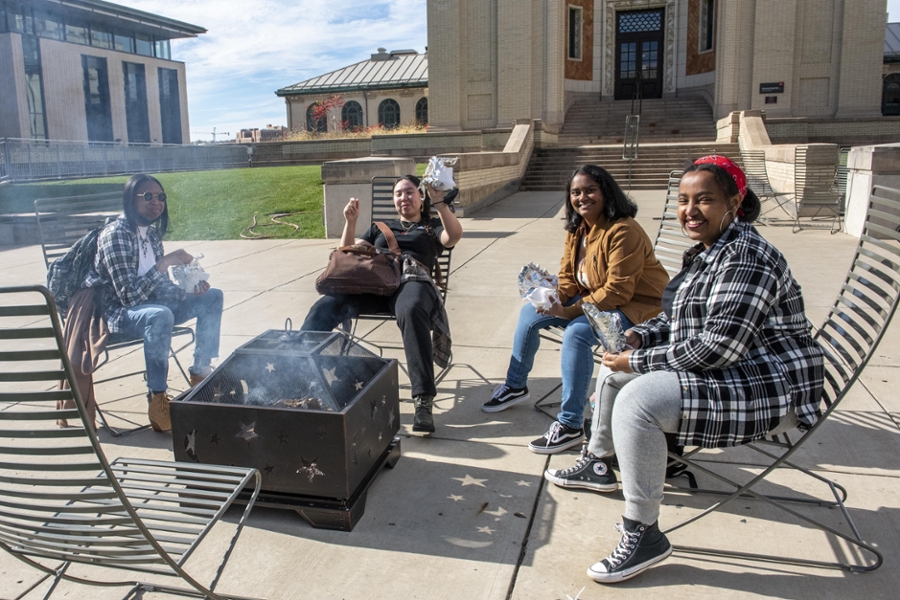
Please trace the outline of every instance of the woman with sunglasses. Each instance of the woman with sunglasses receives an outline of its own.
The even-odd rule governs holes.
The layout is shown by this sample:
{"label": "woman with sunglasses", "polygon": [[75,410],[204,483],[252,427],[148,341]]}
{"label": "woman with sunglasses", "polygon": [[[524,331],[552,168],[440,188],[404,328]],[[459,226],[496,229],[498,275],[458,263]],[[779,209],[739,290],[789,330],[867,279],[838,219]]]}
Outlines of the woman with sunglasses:
{"label": "woman with sunglasses", "polygon": [[[421,189],[419,177],[407,175],[396,180],[393,187],[393,201],[399,217],[385,222],[393,234],[402,253],[414,259],[421,267],[414,278],[408,280],[406,270],[400,288],[390,296],[379,296],[372,294],[344,295],[325,295],[313,305],[302,326],[301,330],[330,331],[339,324],[360,314],[389,313],[395,316],[402,335],[415,407],[413,431],[430,433],[435,431],[432,408],[436,390],[433,362],[437,361],[440,366],[449,348],[436,349],[432,341],[433,324],[436,332],[435,338],[450,342],[443,302],[430,276],[437,258],[445,249],[455,246],[463,234],[462,226],[445,201],[443,192],[429,187],[426,193]],[[340,245],[347,246],[360,243],[353,238],[360,210],[358,198],[351,198],[343,211],[345,222]],[[374,223],[362,237],[363,241],[387,252],[389,246],[384,235]]]}
{"label": "woman with sunglasses", "polygon": [[220,324],[223,305],[223,293],[203,281],[189,293],[174,284],[168,277],[168,267],[192,263],[193,256],[181,249],[165,254],[162,239],[168,227],[167,197],[159,181],[152,176],[139,174],[130,178],[125,187],[123,197],[123,214],[103,229],[97,238],[97,249],[93,266],[86,279],[85,286],[100,288],[98,295],[110,334],[109,343],[138,339],[143,339],[149,405],[148,410],[151,425],[155,431],[169,431],[171,427],[167,389],[168,362],[173,326],[193,318],[197,319],[194,361],[190,369],[190,385],[196,385],[211,372],[211,360],[218,356]]}

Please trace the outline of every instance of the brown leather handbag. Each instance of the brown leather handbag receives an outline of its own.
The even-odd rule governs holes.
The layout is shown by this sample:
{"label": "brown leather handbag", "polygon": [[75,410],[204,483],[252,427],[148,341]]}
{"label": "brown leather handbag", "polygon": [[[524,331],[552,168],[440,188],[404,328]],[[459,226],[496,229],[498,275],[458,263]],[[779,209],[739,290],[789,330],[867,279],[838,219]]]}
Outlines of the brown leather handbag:
{"label": "brown leather handbag", "polygon": [[385,237],[391,253],[381,252],[371,245],[356,245],[339,247],[332,252],[326,269],[320,274],[315,283],[316,290],[323,295],[358,294],[373,294],[383,296],[390,296],[399,288],[401,277],[401,252],[394,233],[382,222],[375,223]]}

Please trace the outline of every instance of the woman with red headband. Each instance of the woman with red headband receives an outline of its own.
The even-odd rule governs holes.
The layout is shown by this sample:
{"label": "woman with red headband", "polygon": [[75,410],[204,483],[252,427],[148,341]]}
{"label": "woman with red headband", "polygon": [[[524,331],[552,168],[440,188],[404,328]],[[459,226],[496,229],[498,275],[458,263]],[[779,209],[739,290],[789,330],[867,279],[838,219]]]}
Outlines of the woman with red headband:
{"label": "woman with red headband", "polygon": [[657,526],[667,462],[666,434],[675,434],[679,444],[706,447],[734,446],[762,438],[784,419],[803,429],[817,422],[824,374],[822,350],[812,339],[799,287],[782,254],[762,237],[750,223],[758,216],[760,204],[739,167],[723,156],[701,157],[685,170],[679,187],[678,217],[687,236],[698,243],[684,254],[682,270],[671,281],[663,295],[663,314],[628,330],[627,343],[634,349],[603,356],[603,363],[614,373],[599,384],[591,440],[574,468],[547,471],[544,477],[560,486],[610,491],[618,488],[607,457],[617,454],[625,502],[621,541],[611,555],[588,568],[589,577],[604,584],[627,580],[669,556],[673,548]]}

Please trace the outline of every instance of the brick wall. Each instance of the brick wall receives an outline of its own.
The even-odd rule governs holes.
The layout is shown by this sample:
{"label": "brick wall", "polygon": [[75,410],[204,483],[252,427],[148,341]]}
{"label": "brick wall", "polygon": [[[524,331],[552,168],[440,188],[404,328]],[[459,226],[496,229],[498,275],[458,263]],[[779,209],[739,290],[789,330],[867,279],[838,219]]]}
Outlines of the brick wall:
{"label": "brick wall", "polygon": [[[686,75],[696,75],[710,72],[715,70],[716,61],[715,44],[712,49],[701,53],[699,49],[701,20],[700,0],[689,0],[686,37]],[[716,32],[714,31],[713,39],[716,40]]]}
{"label": "brick wall", "polygon": [[[566,49],[565,78],[573,80],[590,81],[593,76],[594,18],[594,0],[567,0],[566,19]],[[573,59],[569,57],[568,52],[569,46],[568,33],[570,29],[569,18],[569,7],[582,7],[582,55],[580,59]]]}

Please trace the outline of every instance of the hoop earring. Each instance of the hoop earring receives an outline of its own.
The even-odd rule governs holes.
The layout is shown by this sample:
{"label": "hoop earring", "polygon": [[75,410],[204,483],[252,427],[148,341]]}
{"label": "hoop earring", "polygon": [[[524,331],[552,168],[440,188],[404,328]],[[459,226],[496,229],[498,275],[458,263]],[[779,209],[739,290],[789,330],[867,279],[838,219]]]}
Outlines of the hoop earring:
{"label": "hoop earring", "polygon": [[734,217],[735,216],[730,213],[725,213],[722,218],[720,222],[720,236],[724,231],[725,226],[724,222],[726,218],[730,215],[732,216],[734,221]]}

